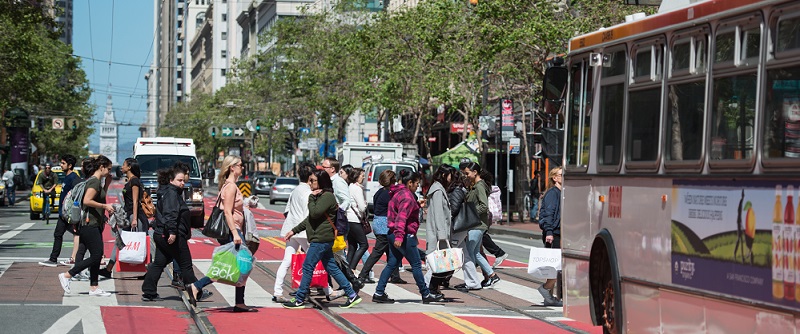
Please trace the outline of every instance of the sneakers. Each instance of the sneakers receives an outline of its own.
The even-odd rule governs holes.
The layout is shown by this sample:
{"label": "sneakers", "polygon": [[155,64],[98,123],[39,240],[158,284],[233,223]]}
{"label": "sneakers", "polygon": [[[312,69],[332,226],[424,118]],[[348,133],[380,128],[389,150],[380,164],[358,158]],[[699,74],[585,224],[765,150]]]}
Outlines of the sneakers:
{"label": "sneakers", "polygon": [[279,303],[281,304],[289,302],[290,301],[286,299],[282,296],[274,296],[273,295],[272,300],[275,303]]}
{"label": "sneakers", "polygon": [[90,288],[89,295],[90,296],[106,297],[111,296],[111,293],[103,290],[99,287],[94,290],[91,290]]}
{"label": "sneakers", "polygon": [[563,307],[563,302],[555,299],[551,299],[553,300],[545,300],[543,304],[544,306],[551,307]]}
{"label": "sneakers", "polygon": [[341,305],[340,304],[340,308],[350,308],[358,304],[362,301],[362,298],[357,294],[353,297],[349,297],[345,304]]}
{"label": "sneakers", "polygon": [[297,298],[292,298],[292,299],[284,303],[283,302],[283,307],[289,309],[300,309],[305,308],[304,304],[306,304],[301,300],[297,300]]}
{"label": "sneakers", "polygon": [[424,304],[428,304],[432,302],[440,302],[444,300],[444,296],[442,294],[438,293],[429,293],[428,295],[422,298],[422,303]]}
{"label": "sneakers", "polygon": [[59,263],[57,264],[64,266],[73,266],[75,263],[74,259],[70,258],[69,260],[65,260],[59,261]]}
{"label": "sneakers", "polygon": [[47,260],[45,261],[38,262],[39,265],[50,267],[55,267],[59,264],[53,261]]}
{"label": "sneakers", "polygon": [[70,278],[71,281],[89,281],[89,277],[87,274],[83,273],[80,273],[75,275]]}
{"label": "sneakers", "polygon": [[556,306],[555,304],[559,303],[552,295],[550,291],[543,286],[545,285],[542,285],[536,289],[540,293],[544,300],[543,304],[545,305],[543,306]]}
{"label": "sneakers", "polygon": [[197,301],[202,301],[210,298],[213,294],[214,293],[206,289],[203,289],[199,297],[198,299],[197,297]]}
{"label": "sneakers", "polygon": [[389,283],[396,284],[405,284],[409,283],[401,278],[397,277],[398,278],[393,278],[389,280]]}
{"label": "sneakers", "polygon": [[387,304],[391,304],[396,303],[394,299],[389,298],[388,294],[379,295],[377,294],[373,294],[372,298],[372,302],[377,303]]}
{"label": "sneakers", "polygon": [[496,274],[494,274],[487,279],[487,281],[481,284],[483,288],[488,288],[493,287],[496,283],[500,281],[499,276]]}
{"label": "sneakers", "polygon": [[152,295],[148,295],[146,294],[142,296],[141,300],[145,302],[153,302],[162,301],[165,299],[161,298],[158,294]]}
{"label": "sneakers", "polygon": [[505,254],[501,256],[496,258],[492,267],[494,269],[500,266],[504,260],[505,261],[508,257],[508,253],[505,253]]}
{"label": "sneakers", "polygon": [[345,295],[344,291],[340,290],[337,290],[330,294],[326,294],[326,300],[329,302],[336,299],[343,297]]}
{"label": "sneakers", "polygon": [[112,273],[107,269],[101,269],[98,271],[98,275],[101,277],[108,279],[112,278]]}
{"label": "sneakers", "polygon": [[58,275],[58,278],[61,285],[66,294],[70,294],[70,279],[66,278],[65,274],[63,273],[62,273]]}
{"label": "sneakers", "polygon": [[471,291],[475,291],[480,290],[483,288],[481,287],[473,288],[469,288],[465,285],[461,284],[454,287],[457,291],[467,293]]}
{"label": "sneakers", "polygon": [[172,282],[171,280],[170,286],[174,288],[182,291],[185,290],[185,286],[184,286],[183,282],[173,280]]}

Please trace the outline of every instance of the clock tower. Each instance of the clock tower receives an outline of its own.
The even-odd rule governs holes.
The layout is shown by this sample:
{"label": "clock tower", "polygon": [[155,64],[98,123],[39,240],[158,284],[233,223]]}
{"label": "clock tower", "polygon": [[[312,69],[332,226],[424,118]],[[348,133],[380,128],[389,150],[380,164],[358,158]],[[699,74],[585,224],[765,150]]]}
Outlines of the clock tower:
{"label": "clock tower", "polygon": [[118,126],[115,120],[112,104],[111,95],[108,95],[106,109],[103,120],[101,124],[100,139],[100,153],[110,159],[113,163],[117,164],[117,150],[118,130]]}

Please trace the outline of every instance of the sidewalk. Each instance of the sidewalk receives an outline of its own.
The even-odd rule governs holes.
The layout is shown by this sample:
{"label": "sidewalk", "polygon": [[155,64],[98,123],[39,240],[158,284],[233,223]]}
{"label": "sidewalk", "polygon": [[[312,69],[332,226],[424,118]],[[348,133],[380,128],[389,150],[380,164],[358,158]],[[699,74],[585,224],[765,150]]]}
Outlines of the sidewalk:
{"label": "sidewalk", "polygon": [[511,225],[507,225],[507,222],[503,221],[503,225],[496,223],[490,227],[489,232],[496,235],[509,235],[522,238],[541,239],[542,232],[537,223],[533,223],[529,221],[524,222],[512,222]]}

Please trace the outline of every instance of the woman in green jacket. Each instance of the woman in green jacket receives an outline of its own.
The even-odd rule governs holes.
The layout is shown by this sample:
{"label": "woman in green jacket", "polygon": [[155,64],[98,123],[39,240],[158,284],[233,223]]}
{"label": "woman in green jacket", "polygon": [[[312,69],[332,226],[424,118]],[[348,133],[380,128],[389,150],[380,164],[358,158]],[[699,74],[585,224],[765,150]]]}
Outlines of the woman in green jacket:
{"label": "woman in green jacket", "polygon": [[[482,239],[484,232],[488,230],[489,222],[488,197],[490,190],[489,186],[480,178],[481,168],[477,163],[471,162],[460,164],[460,168],[465,178],[469,182],[470,186],[465,201],[474,203],[477,212],[482,223],[468,231],[463,253],[465,257],[463,266],[465,279],[465,283],[454,287],[458,290],[464,292],[492,287],[500,280],[498,276],[493,270],[486,259],[480,253]],[[487,280],[483,281],[479,281],[476,267],[476,263],[480,266]]]}
{"label": "woman in green jacket", "polygon": [[333,191],[333,186],[330,178],[325,170],[317,170],[308,180],[312,190],[308,203],[309,213],[307,218],[285,235],[287,241],[296,234],[306,230],[309,246],[303,266],[303,273],[300,285],[293,299],[283,304],[284,308],[295,309],[304,308],[305,298],[308,295],[314,269],[321,260],[326,270],[344,290],[348,298],[345,304],[341,305],[342,308],[350,308],[360,303],[361,299],[334,260],[332,248],[336,235],[333,221],[336,217],[338,206]]}

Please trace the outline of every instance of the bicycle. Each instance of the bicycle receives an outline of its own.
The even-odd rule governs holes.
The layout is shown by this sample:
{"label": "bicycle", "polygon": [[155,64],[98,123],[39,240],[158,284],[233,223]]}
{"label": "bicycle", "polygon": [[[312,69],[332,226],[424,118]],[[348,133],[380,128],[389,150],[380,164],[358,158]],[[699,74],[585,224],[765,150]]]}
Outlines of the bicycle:
{"label": "bicycle", "polygon": [[52,209],[53,201],[54,200],[53,193],[48,194],[43,191],[41,193],[43,201],[43,209],[42,214],[44,219],[46,223],[46,225],[49,225],[49,220]]}

